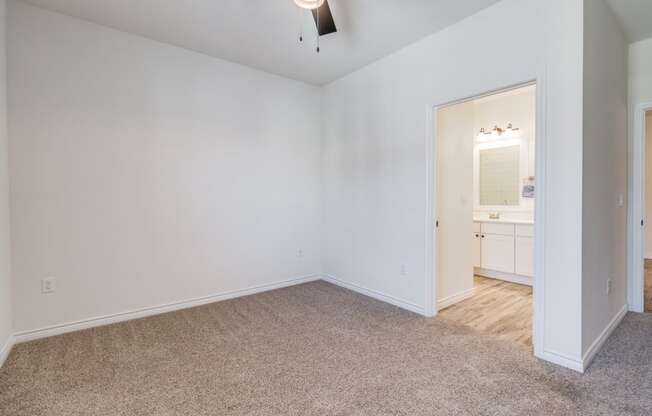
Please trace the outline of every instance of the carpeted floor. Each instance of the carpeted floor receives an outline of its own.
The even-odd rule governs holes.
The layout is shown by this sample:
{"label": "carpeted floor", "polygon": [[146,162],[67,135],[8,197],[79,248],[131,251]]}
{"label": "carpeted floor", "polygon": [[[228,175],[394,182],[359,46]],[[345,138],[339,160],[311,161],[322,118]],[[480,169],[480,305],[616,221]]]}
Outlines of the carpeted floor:
{"label": "carpeted floor", "polygon": [[644,312],[652,312],[652,259],[645,259],[644,264]]}
{"label": "carpeted floor", "polygon": [[526,347],[476,332],[440,318],[427,319],[320,281],[183,311],[42,340],[17,346],[0,373],[0,415],[22,416],[127,415],[589,415],[650,415],[652,410],[652,315],[629,314],[584,376],[535,360]]}

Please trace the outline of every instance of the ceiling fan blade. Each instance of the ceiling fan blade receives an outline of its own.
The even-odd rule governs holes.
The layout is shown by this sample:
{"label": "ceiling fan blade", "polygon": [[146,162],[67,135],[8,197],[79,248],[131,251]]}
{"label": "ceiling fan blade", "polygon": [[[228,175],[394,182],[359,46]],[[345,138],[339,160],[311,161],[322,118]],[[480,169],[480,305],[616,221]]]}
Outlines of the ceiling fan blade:
{"label": "ceiling fan blade", "polygon": [[313,17],[317,26],[319,36],[321,36],[332,33],[337,32],[337,30],[331,11],[330,7],[327,0],[326,0],[322,6],[316,9],[312,10]]}

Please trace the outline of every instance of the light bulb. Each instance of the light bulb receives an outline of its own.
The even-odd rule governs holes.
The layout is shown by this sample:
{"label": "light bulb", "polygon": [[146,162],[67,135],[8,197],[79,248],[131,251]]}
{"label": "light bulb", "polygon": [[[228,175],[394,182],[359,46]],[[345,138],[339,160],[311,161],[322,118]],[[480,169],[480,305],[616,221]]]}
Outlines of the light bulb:
{"label": "light bulb", "polygon": [[324,4],[325,0],[294,0],[295,4],[299,7],[305,9],[312,10],[316,9],[320,7]]}

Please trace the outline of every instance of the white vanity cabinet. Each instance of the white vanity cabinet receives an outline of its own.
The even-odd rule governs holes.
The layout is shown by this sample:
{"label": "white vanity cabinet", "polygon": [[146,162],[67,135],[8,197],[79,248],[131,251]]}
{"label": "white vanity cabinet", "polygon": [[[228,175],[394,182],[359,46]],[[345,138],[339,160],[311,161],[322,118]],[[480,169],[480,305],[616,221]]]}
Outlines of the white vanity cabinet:
{"label": "white vanity cabinet", "polygon": [[515,261],[514,237],[505,235],[482,233],[481,248],[481,268],[491,270],[508,273],[514,273],[515,268],[514,259]]}
{"label": "white vanity cabinet", "polygon": [[473,255],[475,271],[478,275],[531,285],[531,281],[534,274],[534,226],[529,224],[516,224],[505,222],[474,222]]}
{"label": "white vanity cabinet", "polygon": [[519,225],[517,224],[515,228],[516,233],[515,246],[515,273],[520,275],[532,277],[534,276],[534,233],[533,226],[529,225]]}

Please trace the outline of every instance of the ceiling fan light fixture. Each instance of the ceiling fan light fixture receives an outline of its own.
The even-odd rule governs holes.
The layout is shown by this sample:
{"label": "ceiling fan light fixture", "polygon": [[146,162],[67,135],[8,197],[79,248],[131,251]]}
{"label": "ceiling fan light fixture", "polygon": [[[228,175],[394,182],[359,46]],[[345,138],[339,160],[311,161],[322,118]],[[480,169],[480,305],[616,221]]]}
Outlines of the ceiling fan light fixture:
{"label": "ceiling fan light fixture", "polygon": [[325,0],[294,0],[295,3],[298,7],[309,10],[313,10],[318,8],[322,6],[324,4]]}

